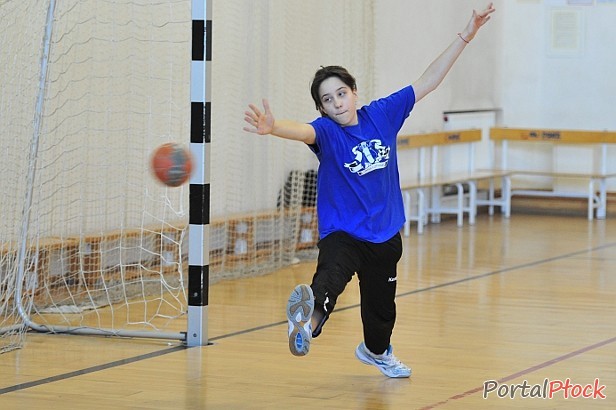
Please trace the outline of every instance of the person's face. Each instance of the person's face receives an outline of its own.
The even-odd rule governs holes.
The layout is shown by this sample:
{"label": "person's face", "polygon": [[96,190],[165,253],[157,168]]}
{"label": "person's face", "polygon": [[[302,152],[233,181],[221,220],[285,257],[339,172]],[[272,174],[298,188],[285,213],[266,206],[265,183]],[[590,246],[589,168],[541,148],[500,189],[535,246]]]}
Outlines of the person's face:
{"label": "person's face", "polygon": [[328,117],[342,126],[358,125],[356,106],[357,98],[357,93],[350,88],[338,77],[332,76],[323,81],[319,86],[319,90],[321,109]]}

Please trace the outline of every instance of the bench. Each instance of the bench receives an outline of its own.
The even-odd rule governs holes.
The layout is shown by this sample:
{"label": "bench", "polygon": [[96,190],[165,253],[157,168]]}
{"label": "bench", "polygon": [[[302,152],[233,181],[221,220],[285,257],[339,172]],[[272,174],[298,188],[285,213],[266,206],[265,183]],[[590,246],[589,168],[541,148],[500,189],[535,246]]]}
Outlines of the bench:
{"label": "bench", "polygon": [[[469,224],[474,225],[478,206],[486,205],[490,207],[489,214],[493,215],[495,206],[500,206],[505,215],[509,217],[510,209],[507,192],[509,188],[509,171],[475,171],[467,173],[452,174],[421,179],[402,181],[401,186],[403,194],[407,219],[404,230],[406,237],[410,234],[409,222],[416,221],[418,233],[423,233],[423,226],[427,224],[427,215],[434,215],[432,222],[439,222],[438,216],[442,214],[455,214],[457,218],[457,226],[463,226],[464,213],[469,214]],[[456,188],[456,204],[452,207],[445,207],[442,203],[442,197],[436,188],[445,186],[452,186]],[[477,199],[477,184],[481,181],[489,181],[488,199]],[[410,208],[412,190],[417,193],[418,214],[413,215]],[[501,197],[496,197],[494,180],[501,177],[503,194]],[[469,186],[468,199],[466,200],[464,184]],[[430,204],[426,193],[426,189],[431,191]]]}
{"label": "bench", "polygon": [[[410,222],[417,221],[417,232],[421,235],[430,215],[432,222],[439,222],[441,214],[456,214],[458,226],[462,226],[465,212],[469,217],[469,224],[474,224],[478,206],[485,205],[490,207],[489,211],[492,215],[495,206],[501,207],[502,212],[508,215],[510,211],[509,200],[509,171],[491,170],[478,171],[474,169],[474,143],[481,141],[481,130],[463,130],[399,136],[398,141],[398,150],[414,149],[418,150],[418,169],[417,176],[413,178],[401,176],[401,187],[403,195],[406,219],[404,230],[405,237],[410,234]],[[439,150],[455,144],[467,144],[466,153],[454,155],[453,162],[466,164],[465,170],[454,172],[439,172]],[[447,207],[443,200],[443,187],[452,187],[455,191],[456,203]],[[477,185],[479,181],[488,181],[489,186],[487,199],[477,199]],[[503,196],[495,197],[495,179],[501,179]],[[426,150],[430,150],[431,159],[429,173],[426,173]],[[411,193],[416,193],[417,214],[413,214],[412,209],[413,198]],[[464,189],[468,185],[468,192]]]}
{"label": "bench", "polygon": [[[513,176],[540,177],[551,179],[552,181],[577,179],[587,182],[586,189],[582,191],[560,190],[552,183],[551,189],[538,189],[512,188],[508,194],[511,196],[518,195],[541,197],[560,197],[583,198],[587,200],[588,205],[587,210],[588,220],[593,220],[595,209],[597,220],[606,218],[607,200],[607,180],[616,177],[616,173],[607,171],[607,145],[616,142],[616,132],[557,130],[517,129],[496,127],[490,129],[490,139],[501,146],[501,154],[500,169],[508,172]],[[552,155],[555,145],[583,145],[600,148],[599,162],[591,161],[592,171],[588,172],[564,172],[557,170],[524,169],[517,167],[513,169],[509,169],[510,151],[509,142],[542,143],[552,145]]]}

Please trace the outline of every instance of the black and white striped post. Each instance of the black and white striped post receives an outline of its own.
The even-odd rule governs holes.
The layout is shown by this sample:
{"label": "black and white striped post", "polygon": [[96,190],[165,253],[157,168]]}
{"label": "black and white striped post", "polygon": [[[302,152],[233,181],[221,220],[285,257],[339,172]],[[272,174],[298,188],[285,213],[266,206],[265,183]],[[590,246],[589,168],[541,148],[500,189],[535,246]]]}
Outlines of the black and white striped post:
{"label": "black and white striped post", "polygon": [[190,149],[195,161],[195,169],[190,179],[189,224],[188,318],[186,344],[190,346],[202,346],[208,344],[207,328],[208,324],[207,312],[209,295],[209,234],[210,212],[210,174],[211,110],[211,66],[212,22],[211,18],[212,0],[192,0],[192,52],[191,75],[191,106]]}

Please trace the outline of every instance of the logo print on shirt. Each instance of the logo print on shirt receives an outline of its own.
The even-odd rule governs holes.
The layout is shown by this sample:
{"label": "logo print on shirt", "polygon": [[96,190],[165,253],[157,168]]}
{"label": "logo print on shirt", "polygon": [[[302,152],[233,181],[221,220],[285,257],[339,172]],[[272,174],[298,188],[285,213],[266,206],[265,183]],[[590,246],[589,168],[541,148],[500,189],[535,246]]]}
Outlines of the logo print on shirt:
{"label": "logo print on shirt", "polygon": [[353,148],[352,151],[356,159],[350,163],[345,163],[345,167],[349,169],[352,173],[356,173],[361,176],[375,170],[385,168],[387,165],[389,157],[390,147],[383,146],[381,141],[377,139],[362,142]]}

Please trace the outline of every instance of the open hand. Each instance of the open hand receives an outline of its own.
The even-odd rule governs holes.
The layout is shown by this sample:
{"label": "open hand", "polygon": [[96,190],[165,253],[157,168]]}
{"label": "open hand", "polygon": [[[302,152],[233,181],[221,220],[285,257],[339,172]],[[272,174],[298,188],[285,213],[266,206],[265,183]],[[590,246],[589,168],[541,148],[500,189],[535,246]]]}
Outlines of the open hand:
{"label": "open hand", "polygon": [[246,111],[244,120],[251,126],[244,127],[243,130],[261,135],[270,134],[273,130],[275,119],[270,109],[268,99],[264,99],[262,100],[264,111],[263,113],[255,104],[249,104],[250,111]]}
{"label": "open hand", "polygon": [[465,40],[470,41],[474,38],[480,27],[482,27],[486,22],[490,20],[490,16],[495,10],[492,1],[485,9],[480,12],[474,10],[471,18],[465,30],[462,34]]}

